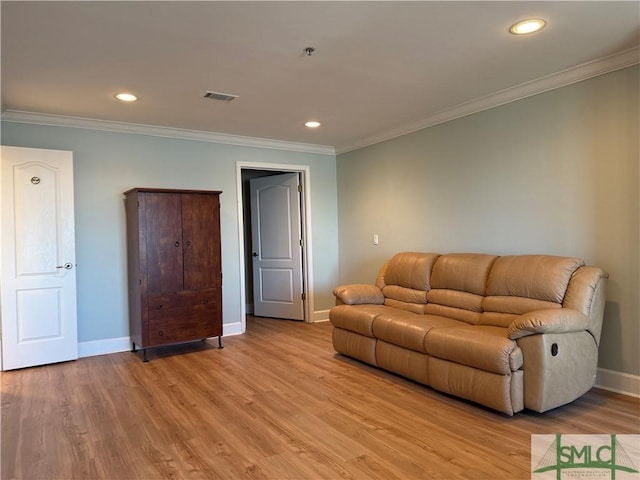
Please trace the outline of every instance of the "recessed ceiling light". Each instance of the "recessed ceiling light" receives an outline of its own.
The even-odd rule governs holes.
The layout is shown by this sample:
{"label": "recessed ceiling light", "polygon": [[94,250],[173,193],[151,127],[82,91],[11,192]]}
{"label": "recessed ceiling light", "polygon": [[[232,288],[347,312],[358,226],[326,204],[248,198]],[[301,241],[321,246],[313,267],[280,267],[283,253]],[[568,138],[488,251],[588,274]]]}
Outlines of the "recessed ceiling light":
{"label": "recessed ceiling light", "polygon": [[316,128],[320,126],[320,123],[316,121],[309,121],[305,123],[305,126],[309,128]]}
{"label": "recessed ceiling light", "polygon": [[135,95],[128,93],[120,93],[116,95],[117,99],[124,102],[133,102],[137,100],[137,98]]}
{"label": "recessed ceiling light", "polygon": [[513,34],[518,35],[523,35],[532,33],[540,30],[545,27],[546,23],[543,19],[527,19],[518,22],[510,27],[509,31]]}

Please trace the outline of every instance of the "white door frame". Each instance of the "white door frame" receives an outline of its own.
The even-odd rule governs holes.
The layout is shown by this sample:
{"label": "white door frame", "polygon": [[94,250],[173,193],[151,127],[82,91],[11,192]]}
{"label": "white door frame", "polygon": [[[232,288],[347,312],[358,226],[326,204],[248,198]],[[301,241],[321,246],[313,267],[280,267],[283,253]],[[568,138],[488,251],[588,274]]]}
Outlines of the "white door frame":
{"label": "white door frame", "polygon": [[242,170],[257,170],[299,173],[303,190],[302,201],[302,237],[304,245],[303,252],[303,284],[305,288],[306,298],[304,302],[304,322],[313,324],[313,317],[314,307],[312,257],[311,224],[310,166],[301,165],[279,164],[238,161],[236,165],[237,187],[238,222],[238,240],[242,254],[239,256],[240,266],[241,328],[241,333],[246,333],[246,298],[245,277],[246,261],[244,251],[244,218],[242,188]]}

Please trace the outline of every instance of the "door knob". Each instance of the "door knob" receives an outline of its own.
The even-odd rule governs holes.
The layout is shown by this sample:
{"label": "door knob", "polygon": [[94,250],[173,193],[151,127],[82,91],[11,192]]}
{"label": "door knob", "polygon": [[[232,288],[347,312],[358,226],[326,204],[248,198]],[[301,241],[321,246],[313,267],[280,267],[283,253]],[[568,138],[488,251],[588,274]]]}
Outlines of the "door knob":
{"label": "door knob", "polygon": [[258,257],[258,253],[257,252],[253,252],[252,256],[254,257]]}
{"label": "door knob", "polygon": [[56,266],[57,269],[61,269],[63,268],[69,270],[73,268],[73,264],[69,262],[66,262],[64,265]]}

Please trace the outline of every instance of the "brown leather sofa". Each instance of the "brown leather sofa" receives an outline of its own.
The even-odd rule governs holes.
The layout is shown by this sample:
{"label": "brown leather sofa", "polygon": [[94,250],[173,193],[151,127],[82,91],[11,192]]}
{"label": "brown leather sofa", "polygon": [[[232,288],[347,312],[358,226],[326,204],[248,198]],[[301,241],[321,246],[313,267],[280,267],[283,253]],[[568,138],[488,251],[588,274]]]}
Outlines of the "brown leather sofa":
{"label": "brown leather sofa", "polygon": [[404,252],[396,255],[385,263],[378,274],[375,285],[346,285],[335,288],[336,304],[330,311],[330,320],[333,326],[333,346],[337,352],[406,377],[441,391],[476,402],[509,415],[525,408],[541,412],[572,402],[594,386],[608,274],[599,268],[586,266],[581,259],[544,255],[498,256],[485,254],[459,253],[444,254]]}

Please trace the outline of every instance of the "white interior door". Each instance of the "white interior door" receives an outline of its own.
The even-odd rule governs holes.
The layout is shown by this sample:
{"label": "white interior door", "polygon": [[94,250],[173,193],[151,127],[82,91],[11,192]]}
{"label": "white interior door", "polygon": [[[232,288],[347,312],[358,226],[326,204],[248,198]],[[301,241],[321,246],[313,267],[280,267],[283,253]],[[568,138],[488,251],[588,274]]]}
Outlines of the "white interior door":
{"label": "white interior door", "polygon": [[1,151],[0,189],[1,215],[0,291],[2,324],[2,369],[6,370],[78,359],[73,191],[73,161],[71,152],[2,146]]}
{"label": "white interior door", "polygon": [[254,314],[260,316],[298,320],[304,320],[302,268],[301,202],[299,188],[299,173],[288,173],[252,179],[250,184],[253,268]]}

